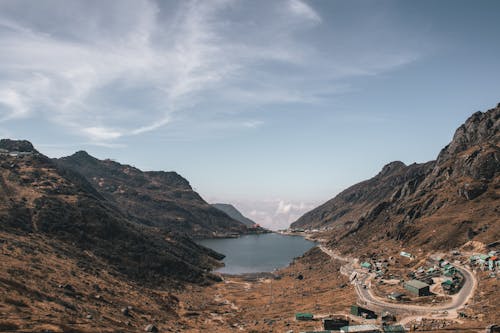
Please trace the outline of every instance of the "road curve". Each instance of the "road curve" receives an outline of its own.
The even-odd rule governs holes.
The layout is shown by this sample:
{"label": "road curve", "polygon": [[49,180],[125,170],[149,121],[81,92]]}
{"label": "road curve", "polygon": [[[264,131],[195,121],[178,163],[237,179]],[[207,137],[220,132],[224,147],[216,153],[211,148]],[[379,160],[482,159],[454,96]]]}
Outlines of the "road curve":
{"label": "road curve", "polygon": [[[473,273],[466,267],[459,265],[454,265],[464,277],[464,284],[458,293],[452,297],[452,301],[445,304],[434,306],[424,306],[390,303],[374,295],[371,290],[369,285],[365,288],[361,286],[366,284],[368,276],[364,277],[360,283],[355,283],[355,290],[360,300],[367,305],[376,306],[395,313],[406,313],[413,316],[417,315],[424,316],[429,315],[433,312],[440,311],[447,311],[452,316],[457,316],[456,311],[464,306],[474,294],[477,287],[477,280]],[[353,259],[343,257],[322,245],[318,247],[333,259],[349,262]],[[358,272],[358,276],[366,275],[366,273],[352,268],[352,264],[350,269],[342,271],[345,275],[349,275],[354,271]]]}

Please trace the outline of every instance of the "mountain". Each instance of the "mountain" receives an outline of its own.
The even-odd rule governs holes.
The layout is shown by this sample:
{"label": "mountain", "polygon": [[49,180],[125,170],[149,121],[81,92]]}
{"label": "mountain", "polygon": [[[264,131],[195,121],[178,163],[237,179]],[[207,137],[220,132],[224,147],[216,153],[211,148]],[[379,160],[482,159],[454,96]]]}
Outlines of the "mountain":
{"label": "mountain", "polygon": [[217,204],[212,204],[212,207],[214,207],[219,210],[223,212],[232,218],[244,224],[249,227],[253,227],[256,223],[250,219],[241,214],[241,212],[237,210],[234,206],[230,204],[216,203]]}
{"label": "mountain", "polygon": [[137,224],[98,191],[81,175],[71,169],[63,168],[52,160],[41,154],[27,141],[4,140],[0,140],[0,227],[1,239],[13,239],[9,246],[13,248],[23,243],[44,243],[34,248],[38,251],[60,255],[76,260],[84,267],[97,272],[110,271],[126,276],[131,280],[146,283],[174,285],[179,282],[189,282],[204,283],[215,278],[208,271],[222,255],[198,245],[185,236],[151,227]]}
{"label": "mountain", "polygon": [[375,177],[357,184],[345,190],[329,201],[305,214],[292,224],[290,228],[319,228],[327,231],[332,244],[336,244],[348,251],[391,244],[397,246],[412,246],[422,248],[447,249],[459,246],[470,240],[475,240],[487,243],[500,239],[500,148],[500,104],[495,108],[484,112],[476,112],[461,126],[457,129],[452,140],[439,154],[436,160],[425,163],[407,165],[398,161],[387,164]]}
{"label": "mountain", "polygon": [[101,195],[113,203],[119,209],[127,214],[129,218],[139,223],[160,228],[169,231],[180,232],[196,238],[212,237],[216,235],[221,235],[246,232],[246,226],[205,202],[191,187],[188,181],[175,172],[149,171],[145,172],[131,166],[121,164],[111,160],[98,160],[82,150],[72,155],[55,160],[61,169],[70,170],[83,175]]}

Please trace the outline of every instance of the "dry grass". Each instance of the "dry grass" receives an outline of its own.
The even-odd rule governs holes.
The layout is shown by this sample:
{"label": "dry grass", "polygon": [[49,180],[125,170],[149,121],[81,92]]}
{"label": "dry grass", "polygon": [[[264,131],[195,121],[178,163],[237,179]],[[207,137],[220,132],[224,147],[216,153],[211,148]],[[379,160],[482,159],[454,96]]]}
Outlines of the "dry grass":
{"label": "dry grass", "polygon": [[[71,248],[61,245],[56,249],[50,245],[50,241],[40,236],[16,236],[0,231],[0,237],[3,241],[0,248],[0,260],[4,269],[0,270],[0,331],[7,331],[9,326],[24,332],[38,332],[49,329],[55,332],[133,332],[142,331],[147,324],[153,323],[164,330],[175,329],[177,317],[175,310],[177,302],[170,292],[146,288],[130,282],[124,277],[106,269],[106,265],[93,258],[94,267],[85,266],[71,255]],[[123,315],[121,309],[131,305],[130,316]],[[34,261],[39,263],[35,265],[30,264]]]}

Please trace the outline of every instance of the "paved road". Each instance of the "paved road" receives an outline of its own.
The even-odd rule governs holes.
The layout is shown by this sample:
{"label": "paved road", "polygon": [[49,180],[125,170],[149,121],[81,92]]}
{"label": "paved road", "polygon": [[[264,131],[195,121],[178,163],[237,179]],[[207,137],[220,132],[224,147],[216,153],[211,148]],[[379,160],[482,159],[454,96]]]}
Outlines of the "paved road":
{"label": "paved road", "polygon": [[[406,317],[413,316],[429,316],[434,312],[447,312],[446,318],[457,318],[457,310],[463,307],[473,295],[477,286],[477,280],[473,273],[467,268],[460,265],[454,265],[464,275],[464,284],[458,293],[452,296],[452,301],[445,304],[434,306],[423,306],[391,303],[374,295],[371,290],[369,282],[373,276],[363,271],[355,269],[352,264],[348,264],[346,268],[341,272],[345,275],[350,275],[355,270],[358,276],[355,285],[355,289],[361,302],[367,305],[392,312],[396,314],[405,315]],[[352,258],[343,257],[322,245],[318,247],[333,259],[340,260],[348,263],[352,262]],[[368,288],[363,288],[364,284]]]}

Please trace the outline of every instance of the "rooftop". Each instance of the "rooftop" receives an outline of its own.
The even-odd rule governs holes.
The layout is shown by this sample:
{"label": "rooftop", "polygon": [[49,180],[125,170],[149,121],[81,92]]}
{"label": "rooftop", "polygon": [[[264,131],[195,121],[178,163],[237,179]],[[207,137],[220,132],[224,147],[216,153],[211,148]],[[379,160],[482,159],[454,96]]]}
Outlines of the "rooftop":
{"label": "rooftop", "polygon": [[383,331],[386,332],[405,332],[405,330],[403,326],[401,325],[385,325],[387,326],[383,326]]}
{"label": "rooftop", "polygon": [[429,285],[421,281],[417,280],[412,280],[405,282],[405,284],[415,288],[420,289],[424,288],[429,287]]}
{"label": "rooftop", "polygon": [[342,331],[345,332],[357,332],[374,331],[378,331],[380,330],[378,326],[371,324],[367,324],[365,325],[359,325],[345,326],[339,329]]}

